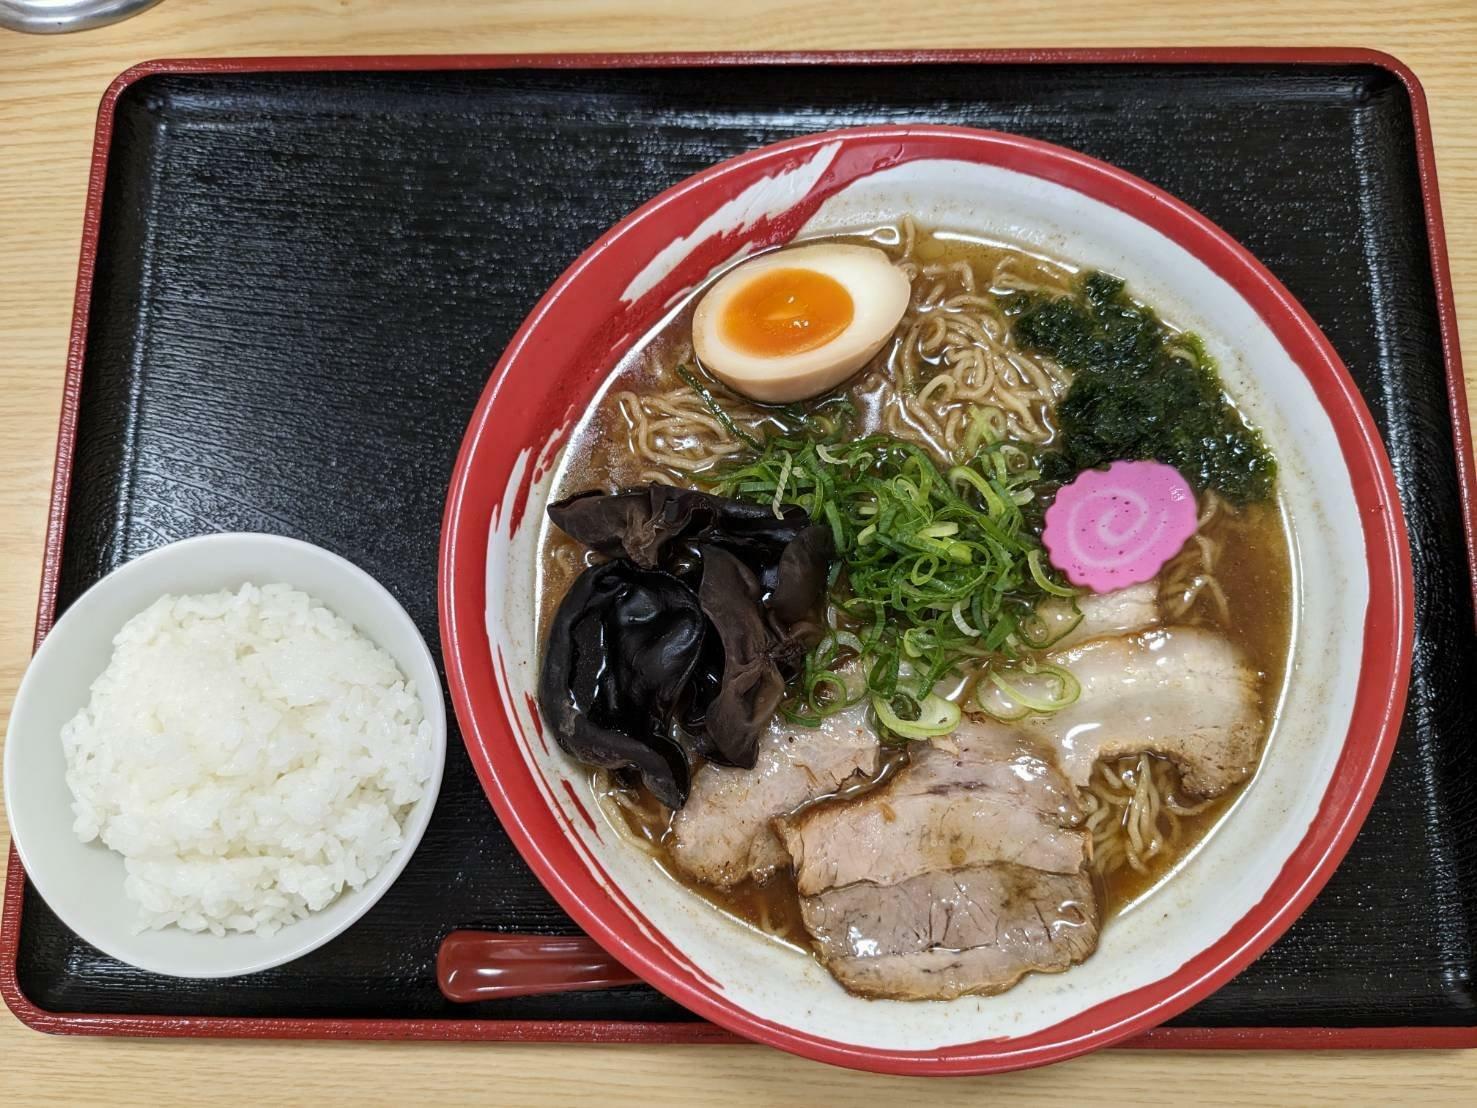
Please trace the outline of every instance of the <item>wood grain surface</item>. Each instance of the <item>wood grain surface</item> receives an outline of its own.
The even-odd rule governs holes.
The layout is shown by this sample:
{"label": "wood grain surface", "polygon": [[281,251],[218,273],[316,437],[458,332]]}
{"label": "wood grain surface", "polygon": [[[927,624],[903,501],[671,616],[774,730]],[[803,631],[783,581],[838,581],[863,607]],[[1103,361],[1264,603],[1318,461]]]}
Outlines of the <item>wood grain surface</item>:
{"label": "wood grain surface", "polygon": [[[1470,344],[1477,342],[1477,5],[1473,0],[1299,0],[1058,2],[1054,0],[911,0],[905,5],[847,0],[680,0],[168,0],[125,24],[72,36],[37,38],[0,32],[0,518],[0,712],[6,713],[29,652],[93,123],[99,96],[116,73],[146,58],[243,55],[508,52],[594,50],[1231,45],[1365,46],[1392,52],[1415,70],[1430,99],[1460,328]],[[0,1014],[0,1104],[275,1104],[348,1097],[359,1103],[567,1104],[593,1096],[613,1103],[746,1105],[839,1103],[858,1096],[916,1097],[941,1106],[1010,1098],[1020,1102],[1201,1100],[1224,1104],[1471,1103],[1477,1086],[1477,1052],[1283,1053],[1112,1051],[1033,1073],[935,1083],[852,1074],[751,1046],[663,1047],[132,1041],[45,1037],[29,1030]],[[1477,379],[1476,353],[1467,372],[1469,396]]]}

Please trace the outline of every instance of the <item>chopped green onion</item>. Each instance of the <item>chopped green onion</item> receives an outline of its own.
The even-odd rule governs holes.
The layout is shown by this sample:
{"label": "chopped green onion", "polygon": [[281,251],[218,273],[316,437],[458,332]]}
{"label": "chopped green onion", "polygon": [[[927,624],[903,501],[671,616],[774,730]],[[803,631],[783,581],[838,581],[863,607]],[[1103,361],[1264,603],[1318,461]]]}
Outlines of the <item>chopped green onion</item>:
{"label": "chopped green onion", "polygon": [[823,505],[822,513],[832,532],[833,544],[839,550],[844,539],[844,524],[835,503],[827,502]]}
{"label": "chopped green onion", "polygon": [[974,455],[981,445],[988,445],[1001,441],[1005,436],[1008,429],[1004,414],[997,406],[978,406],[974,410],[962,444],[961,455],[967,457]]}
{"label": "chopped green onion", "polygon": [[756,451],[763,449],[761,443],[738,426],[717,401],[711,392],[686,365],[678,365],[675,371],[678,377],[695,392],[729,434]]}
{"label": "chopped green onion", "polygon": [[975,639],[980,636],[981,632],[967,623],[962,614],[962,601],[956,601],[951,610],[952,619],[962,634]]}
{"label": "chopped green onion", "polygon": [[771,509],[776,519],[783,519],[783,514],[781,507],[782,501],[785,490],[793,465],[794,455],[786,454],[783,459],[781,470],[776,484],[771,503]]}
{"label": "chopped green onion", "polygon": [[807,691],[811,700],[815,701],[821,699],[816,695],[818,690],[829,688],[836,690],[832,700],[842,706],[846,705],[850,699],[850,691],[842,678],[833,672],[821,672],[812,676],[808,684]]}
{"label": "chopped green onion", "polygon": [[982,686],[976,697],[975,705],[979,710],[997,721],[1007,723],[1016,722],[1025,718],[1031,714],[1030,708],[1005,700],[1001,703],[993,703],[987,698],[986,693],[987,686]]}
{"label": "chopped green onion", "polygon": [[898,716],[886,698],[876,695],[871,696],[872,706],[879,720],[887,730],[901,737],[911,739],[925,739],[947,734],[957,729],[963,714],[957,704],[933,694],[928,694],[918,705],[918,715],[916,719],[906,720]]}
{"label": "chopped green onion", "polygon": [[1017,630],[1024,643],[1031,649],[1041,650],[1053,647],[1074,630],[1082,621],[1083,615],[1074,598],[1050,597],[1037,606],[1033,612],[1019,622]]}
{"label": "chopped green onion", "polygon": [[990,683],[1003,693],[1010,702],[1025,710],[1019,714],[1000,715],[987,704],[983,697],[976,697],[981,709],[998,718],[1016,719],[1029,712],[1050,713],[1058,711],[1077,701],[1081,692],[1080,683],[1066,667],[1048,663],[1037,663],[1029,670],[1022,669],[1021,674],[1027,681],[1044,677],[1054,682],[1056,689],[1055,695],[1037,693],[1011,673],[1009,679],[999,671],[992,669],[987,676]]}
{"label": "chopped green onion", "polygon": [[1049,579],[1040,564],[1041,550],[1031,550],[1027,556],[1027,562],[1032,576],[1038,586],[1046,593],[1060,597],[1073,597],[1077,596],[1077,590],[1068,586],[1059,585]]}
{"label": "chopped green onion", "polygon": [[940,538],[954,535],[959,532],[959,524],[955,522],[945,522],[922,528],[918,533],[921,537],[934,538]]}
{"label": "chopped green onion", "polygon": [[[777,512],[786,504],[799,505],[830,530],[837,554],[829,580],[830,597],[839,625],[855,638],[845,647],[858,656],[863,693],[897,705],[921,703],[941,681],[971,676],[985,663],[1011,662],[1053,636],[1035,612],[1050,598],[1068,599],[1075,596],[1042,561],[1043,551],[1020,506],[1031,499],[1040,476],[1026,448],[994,437],[1005,428],[1004,415],[994,408],[975,415],[985,444],[943,468],[925,448],[881,434],[850,441],[839,434],[822,440],[771,434],[760,449],[720,468],[711,482],[714,491],[764,504]],[[836,708],[835,684],[818,675],[833,668],[841,640],[832,636],[808,656],[805,683],[792,691],[793,713],[819,719]]]}
{"label": "chopped green onion", "polygon": [[965,483],[974,488],[985,501],[988,514],[996,519],[1005,513],[1005,504],[999,494],[987,479],[976,471],[966,466],[955,466],[949,470],[947,475],[951,484]]}

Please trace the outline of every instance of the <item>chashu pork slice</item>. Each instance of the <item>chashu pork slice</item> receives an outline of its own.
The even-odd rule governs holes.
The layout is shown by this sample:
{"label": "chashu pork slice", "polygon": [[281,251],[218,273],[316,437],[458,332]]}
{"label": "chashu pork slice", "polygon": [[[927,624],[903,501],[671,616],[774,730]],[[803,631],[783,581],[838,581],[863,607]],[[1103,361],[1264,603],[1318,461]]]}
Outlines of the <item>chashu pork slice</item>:
{"label": "chashu pork slice", "polygon": [[850,782],[876,774],[880,755],[876,734],[866,723],[865,709],[859,706],[826,718],[818,729],[791,725],[776,717],[760,740],[756,765],[747,770],[708,764],[697,771],[686,804],[677,812],[672,825],[671,855],[678,866],[695,879],[719,887],[729,887],[751,877],[763,881],[790,860],[770,824],[774,818],[788,814],[808,802],[830,794]]}
{"label": "chashu pork slice", "polygon": [[969,993],[990,994],[1010,988],[1025,972],[1062,970],[1088,956],[1097,946],[1099,910],[1087,865],[1091,837],[1081,824],[1076,791],[1031,739],[994,722],[967,719],[952,736],[911,747],[909,764],[885,785],[854,798],[819,805],[776,823],[795,863],[803,920],[821,960],[844,987],[860,995],[906,999],[948,999]]}
{"label": "chashu pork slice", "polygon": [[1159,600],[1159,583],[1156,579],[1100,594],[1087,593],[1078,597],[1076,603],[1082,617],[1077,625],[1056,644],[1056,649],[1061,650],[1092,639],[1130,634],[1158,625],[1161,619]]}
{"label": "chashu pork slice", "polygon": [[1263,731],[1257,674],[1234,645],[1217,633],[1194,627],[1174,627],[1125,637],[1097,639],[1051,654],[1049,660],[1070,670],[1082,687],[1077,701],[1061,711],[1028,717],[1019,726],[1054,749],[1058,766],[1074,785],[1086,786],[1097,761],[1146,751],[1177,762],[1186,791],[1202,798],[1217,795],[1246,779],[1254,768]]}
{"label": "chashu pork slice", "polygon": [[1059,972],[1088,957],[1097,945],[1100,919],[1095,894],[1088,873],[1057,874],[1003,863],[924,873],[895,885],[856,883],[802,899],[802,918],[822,962],[846,989],[865,996],[900,999],[950,999],[967,994],[994,994],[1008,989],[1029,971]]}
{"label": "chashu pork slice", "polygon": [[912,746],[908,765],[885,784],[853,799],[816,805],[774,823],[794,866],[798,892],[804,897],[861,880],[882,886],[898,884],[921,874],[995,862],[1008,862],[1053,873],[1073,874],[1086,864],[1089,837],[1082,827],[1076,792],[1029,739],[994,723],[967,721],[948,740]]}

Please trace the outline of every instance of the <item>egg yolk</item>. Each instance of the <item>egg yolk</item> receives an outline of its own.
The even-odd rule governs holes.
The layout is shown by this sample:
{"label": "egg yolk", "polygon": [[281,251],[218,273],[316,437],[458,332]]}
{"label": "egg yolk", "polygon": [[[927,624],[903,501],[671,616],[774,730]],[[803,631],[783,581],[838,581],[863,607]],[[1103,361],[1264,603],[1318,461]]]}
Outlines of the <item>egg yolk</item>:
{"label": "egg yolk", "polygon": [[825,274],[802,268],[774,268],[755,276],[732,296],[724,308],[721,321],[724,337],[728,343],[750,356],[781,357],[803,353],[827,344],[847,329],[854,317],[854,303],[844,284]]}

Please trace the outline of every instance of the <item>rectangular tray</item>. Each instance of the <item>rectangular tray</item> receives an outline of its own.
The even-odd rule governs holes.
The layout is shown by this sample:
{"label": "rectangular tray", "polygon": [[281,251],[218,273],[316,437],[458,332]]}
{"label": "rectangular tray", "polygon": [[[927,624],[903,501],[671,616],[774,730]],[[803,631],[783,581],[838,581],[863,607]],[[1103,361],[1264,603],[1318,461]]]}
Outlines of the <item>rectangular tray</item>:
{"label": "rectangular tray", "polygon": [[[1415,78],[1396,61],[1367,51],[1158,51],[945,54],[297,59],[149,63],[123,74],[104,97],[97,130],[37,634],[82,590],[117,565],[171,540],[217,530],[264,530],[312,540],[351,558],[387,585],[436,644],[436,545],[445,486],[466,420],[497,354],[545,288],[607,226],[667,186],[725,157],[798,133],[895,120],[952,123],[1019,132],[1070,146],[1127,168],[1188,201],[1252,249],[1312,312],[1350,367],[1390,447],[1416,553],[1417,639],[1409,709],[1386,784],[1352,852],[1312,908],[1253,967],[1142,1043],[1176,1046],[1477,1046],[1477,658],[1469,555],[1471,455],[1425,102]],[[555,933],[574,929],[507,842],[454,735],[439,805],[420,849],[383,902],[343,936],[299,961],[242,979],[193,983],[139,972],[98,954],[61,925],[10,858],[0,950],[0,991],[23,1021],[47,1031],[100,1034],[715,1041],[732,1038],[645,987],[456,1007],[439,996],[432,968],[438,940],[455,926]]]}

